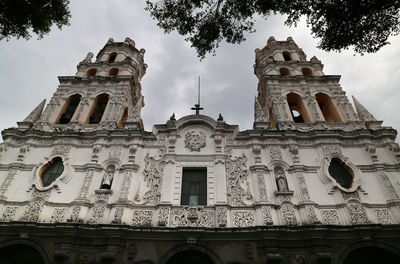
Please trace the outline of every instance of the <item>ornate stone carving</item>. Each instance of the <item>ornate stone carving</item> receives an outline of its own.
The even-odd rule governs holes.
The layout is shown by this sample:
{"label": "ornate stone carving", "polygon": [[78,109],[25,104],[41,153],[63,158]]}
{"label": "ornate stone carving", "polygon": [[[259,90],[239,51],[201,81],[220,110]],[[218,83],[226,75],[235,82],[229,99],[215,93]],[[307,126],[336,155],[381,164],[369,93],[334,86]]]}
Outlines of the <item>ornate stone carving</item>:
{"label": "ornate stone carving", "polygon": [[72,212],[72,213],[69,220],[67,221],[76,222],[80,222],[81,220],[79,216],[81,211],[81,206],[77,205],[73,207]]}
{"label": "ornate stone carving", "polygon": [[0,220],[1,221],[5,221],[5,222],[14,220],[15,215],[18,207],[16,206],[6,206],[2,216]]}
{"label": "ornate stone carving", "polygon": [[225,227],[227,224],[227,208],[225,207],[217,207],[216,210],[216,217],[217,223],[219,227]]}
{"label": "ornate stone carving", "polygon": [[386,191],[389,195],[390,199],[399,199],[399,197],[394,188],[388,177],[384,171],[379,171],[378,173],[381,180],[384,186]]}
{"label": "ornate stone carving", "polygon": [[298,185],[299,187],[302,200],[310,200],[310,198],[307,187],[305,179],[302,173],[300,172],[298,172],[297,175]]}
{"label": "ornate stone carving", "polygon": [[37,222],[39,219],[40,214],[43,208],[44,202],[44,200],[40,199],[38,200],[37,200],[30,202],[26,209],[24,214],[21,219],[21,221],[24,221]]}
{"label": "ornate stone carving", "polygon": [[286,177],[285,172],[282,167],[276,167],[274,170],[275,178],[277,186],[278,192],[287,192],[289,191]]}
{"label": "ornate stone carving", "polygon": [[158,221],[157,221],[159,226],[168,226],[169,220],[170,209],[166,207],[160,207],[158,211]]}
{"label": "ornate stone carving", "polygon": [[114,176],[116,169],[116,167],[115,166],[111,164],[112,165],[108,165],[107,168],[106,168],[103,176],[101,185],[100,189],[111,189],[112,181],[113,183]]}
{"label": "ornate stone carving", "polygon": [[136,210],[133,212],[132,225],[137,226],[152,226],[152,220],[153,212],[149,210]]}
{"label": "ornate stone carving", "polygon": [[379,223],[382,224],[393,224],[391,219],[390,214],[388,209],[375,209],[374,212],[377,218]]}
{"label": "ornate stone carving", "polygon": [[210,210],[206,210],[201,207],[183,207],[185,208],[173,209],[171,211],[171,226],[181,226],[202,227],[215,227],[215,212]]}
{"label": "ornate stone carving", "polygon": [[64,218],[66,210],[65,208],[55,208],[53,211],[53,213],[51,219],[52,222],[64,222]]}
{"label": "ornate stone carving", "polygon": [[115,209],[114,216],[114,220],[113,218],[112,223],[117,224],[121,224],[122,220],[123,212],[124,212],[124,208],[122,207],[118,207]]}
{"label": "ornate stone carving", "polygon": [[322,146],[322,149],[324,156],[329,156],[333,154],[341,154],[341,151],[340,146],[336,145],[326,145]]}
{"label": "ornate stone carving", "polygon": [[199,152],[201,149],[202,148],[206,146],[206,135],[204,132],[200,131],[199,131],[194,130],[190,131],[185,134],[185,138],[184,143],[185,143],[185,147],[191,151],[195,151]]}
{"label": "ornate stone carving", "polygon": [[267,201],[267,194],[265,182],[264,175],[262,172],[258,172],[257,175],[257,182],[259,189],[260,199],[265,201],[266,199]]}
{"label": "ornate stone carving", "polygon": [[147,184],[148,190],[143,197],[145,204],[152,205],[159,203],[161,196],[161,190],[163,175],[164,167],[165,163],[162,159],[158,160],[148,155],[144,158],[146,163],[143,171],[144,179]]}
{"label": "ornate stone carving", "polygon": [[281,206],[281,210],[280,208],[283,218],[283,222],[287,225],[297,225],[297,222],[293,205],[287,203],[282,205]]}
{"label": "ornate stone carving", "polygon": [[120,146],[112,146],[109,151],[109,158],[119,159],[121,155],[122,149],[122,147]]}
{"label": "ornate stone carving", "polygon": [[64,157],[64,158],[68,158],[69,152],[70,154],[71,147],[69,146],[61,145],[57,145],[59,146],[55,146],[52,151],[51,156],[60,155]]}
{"label": "ornate stone carving", "polygon": [[262,214],[264,225],[272,225],[273,223],[271,212],[271,208],[269,207],[263,207],[262,210]]}
{"label": "ornate stone carving", "polygon": [[106,208],[106,205],[102,202],[98,203],[96,203],[92,209],[91,217],[90,218],[88,221],[90,224],[97,224],[102,223],[103,217],[104,217],[104,213]]}
{"label": "ornate stone carving", "polygon": [[129,190],[131,182],[132,174],[132,172],[130,171],[126,171],[124,174],[124,176],[122,184],[120,188],[120,196],[119,200],[122,201],[124,201],[128,199]]}
{"label": "ornate stone carving", "polygon": [[255,122],[267,122],[267,119],[265,114],[257,98],[255,98],[254,109],[254,118]]}
{"label": "ornate stone carving", "polygon": [[2,183],[0,187],[0,199],[7,199],[6,193],[9,187],[14,179],[14,178],[17,173],[18,172],[14,170],[10,170],[7,175],[3,182]]}
{"label": "ornate stone carving", "polygon": [[336,210],[322,210],[321,213],[323,223],[329,225],[338,225],[339,223],[339,219],[338,214]]}
{"label": "ornate stone carving", "polygon": [[290,264],[304,264],[308,263],[306,261],[306,257],[303,255],[295,254],[297,255],[292,255],[290,259]]}
{"label": "ornate stone carving", "polygon": [[17,161],[21,161],[22,162],[26,154],[26,153],[30,151],[30,146],[22,146],[21,148],[20,146],[19,153],[19,154],[17,158]]}
{"label": "ornate stone carving", "polygon": [[277,146],[273,146],[269,148],[269,152],[270,154],[271,160],[282,160],[282,157],[281,148]]}
{"label": "ornate stone carving", "polygon": [[306,206],[305,209],[307,217],[306,223],[307,222],[309,224],[319,223],[319,222],[315,213],[314,207],[312,206]]}
{"label": "ornate stone carving", "polygon": [[348,205],[347,203],[347,208],[350,215],[351,223],[354,224],[367,224],[371,222],[368,219],[366,211],[362,204],[356,203],[349,203]]}
{"label": "ornate stone carving", "polygon": [[94,175],[94,172],[92,171],[87,171],[86,175],[85,176],[84,181],[80,190],[78,197],[78,199],[82,199],[86,200],[87,198],[87,196],[91,182]]}
{"label": "ornate stone carving", "polygon": [[344,200],[346,201],[350,199],[353,199],[360,200],[360,197],[358,192],[357,190],[353,192],[345,192],[341,191],[341,195],[342,194]]}
{"label": "ornate stone carving", "polygon": [[254,212],[252,211],[235,211],[231,214],[233,214],[233,220],[232,222],[234,227],[248,227],[253,226],[255,225],[255,221]]}
{"label": "ornate stone carving", "polygon": [[241,206],[245,205],[243,201],[243,197],[245,196],[245,191],[241,185],[247,178],[248,172],[246,163],[247,159],[244,155],[235,159],[227,158],[225,163],[226,175],[226,184],[227,192],[228,204],[232,206]]}

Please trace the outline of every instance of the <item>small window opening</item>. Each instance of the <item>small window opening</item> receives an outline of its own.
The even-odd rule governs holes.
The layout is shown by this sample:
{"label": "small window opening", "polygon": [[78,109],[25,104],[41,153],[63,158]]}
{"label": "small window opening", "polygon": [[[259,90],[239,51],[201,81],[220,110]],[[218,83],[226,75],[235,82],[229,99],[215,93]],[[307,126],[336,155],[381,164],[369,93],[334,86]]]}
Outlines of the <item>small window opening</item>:
{"label": "small window opening", "polygon": [[282,53],[283,57],[285,61],[291,61],[292,59],[292,58],[289,52],[286,51]]}
{"label": "small window opening", "polygon": [[328,169],[329,173],[342,187],[347,188],[347,189],[352,187],[354,177],[354,173],[352,169],[344,163],[341,159],[337,158],[332,158]]}
{"label": "small window opening", "polygon": [[317,95],[316,93],[316,99],[319,106],[326,122],[330,123],[337,122],[342,122],[338,112],[331,99],[328,95],[322,93],[318,93]]}
{"label": "small window opening", "polygon": [[288,93],[287,98],[288,104],[292,115],[293,121],[296,123],[309,123],[310,119],[307,112],[302,99],[298,94],[292,93]]}
{"label": "small window opening", "polygon": [[302,72],[304,76],[312,76],[313,74],[312,75],[312,70],[308,68],[302,68]]}
{"label": "small window opening", "polygon": [[89,120],[89,124],[96,124],[100,123],[101,120],[108,102],[109,96],[108,94],[102,94],[97,96],[93,106]]}
{"label": "small window opening", "polygon": [[284,76],[289,76],[290,74],[290,73],[289,69],[285,68],[280,68],[280,70],[279,70],[281,75]]}
{"label": "small window opening", "polygon": [[48,186],[53,182],[61,175],[64,170],[64,166],[61,158],[59,157],[55,157],[41,168],[40,174],[41,182],[43,187],[47,187]]}
{"label": "small window opening", "polygon": [[119,124],[119,128],[123,128],[124,126],[124,121],[125,123],[128,117],[128,110],[127,106],[124,110],[124,111],[123,115]]}
{"label": "small window opening", "polygon": [[58,119],[58,123],[61,124],[68,124],[71,120],[79,104],[81,99],[81,95],[77,94],[70,96],[67,100],[61,112],[61,114],[59,118]]}
{"label": "small window opening", "polygon": [[89,77],[90,76],[95,76],[97,72],[97,69],[89,69],[87,72],[87,76]]}
{"label": "small window opening", "polygon": [[106,169],[104,174],[103,177],[100,189],[104,189],[109,190],[111,189],[111,187],[113,180],[116,169],[117,168],[113,165],[108,165]]}
{"label": "small window opening", "polygon": [[203,205],[207,205],[207,168],[183,168],[182,179],[181,205],[188,205],[192,206]]}
{"label": "small window opening", "polygon": [[116,76],[118,74],[119,70],[118,68],[113,68],[109,70],[108,75],[111,76]]}
{"label": "small window opening", "polygon": [[110,62],[110,63],[115,61],[116,57],[117,57],[117,53],[114,52],[110,54],[108,58],[108,62]]}

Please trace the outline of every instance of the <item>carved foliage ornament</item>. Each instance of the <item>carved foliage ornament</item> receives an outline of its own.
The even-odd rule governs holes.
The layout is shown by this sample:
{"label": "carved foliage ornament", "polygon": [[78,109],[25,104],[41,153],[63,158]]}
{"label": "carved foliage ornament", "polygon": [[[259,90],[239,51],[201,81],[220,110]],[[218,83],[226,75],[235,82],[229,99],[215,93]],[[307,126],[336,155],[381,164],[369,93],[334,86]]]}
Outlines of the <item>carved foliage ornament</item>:
{"label": "carved foliage ornament", "polygon": [[254,226],[255,219],[254,217],[254,213],[251,211],[235,211],[237,212],[233,212],[233,220],[232,222],[234,227],[245,227]]}
{"label": "carved foliage ornament", "polygon": [[247,178],[248,172],[246,164],[246,158],[243,154],[243,156],[235,158],[237,159],[228,158],[225,163],[227,186],[226,184],[227,192],[228,204],[232,206],[244,206],[243,198],[245,197],[245,191],[241,185]]}
{"label": "carved foliage ornament", "polygon": [[175,209],[171,210],[171,226],[182,226],[203,227],[214,227],[215,223],[215,211],[206,210],[201,207],[186,207],[182,209]]}
{"label": "carved foliage ornament", "polygon": [[145,158],[146,165],[143,172],[144,178],[147,184],[148,190],[144,195],[143,198],[145,200],[145,204],[152,205],[156,204],[160,201],[161,195],[161,189],[164,167],[165,163],[162,159],[158,160],[148,155]]}
{"label": "carved foliage ornament", "polygon": [[199,152],[201,149],[202,148],[206,146],[206,135],[204,132],[200,131],[193,130],[191,131],[190,131],[185,134],[185,138],[184,143],[185,141],[185,147],[189,149],[190,151],[194,151]]}

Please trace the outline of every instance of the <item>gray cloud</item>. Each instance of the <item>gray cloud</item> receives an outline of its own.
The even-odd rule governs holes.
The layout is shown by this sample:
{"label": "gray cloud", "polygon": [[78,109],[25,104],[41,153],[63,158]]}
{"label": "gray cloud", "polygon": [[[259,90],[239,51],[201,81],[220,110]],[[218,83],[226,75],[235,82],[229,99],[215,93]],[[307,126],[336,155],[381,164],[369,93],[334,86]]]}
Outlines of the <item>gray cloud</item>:
{"label": "gray cloud", "polygon": [[128,36],[135,40],[137,47],[146,49],[145,62],[149,65],[148,70],[142,81],[142,87],[146,105],[143,110],[142,115],[146,130],[151,130],[155,123],[164,123],[174,111],[177,118],[193,113],[190,109],[197,100],[197,76],[202,75],[202,104],[205,109],[203,113],[216,119],[220,112],[228,123],[239,124],[241,130],[251,129],[253,120],[253,101],[257,91],[257,79],[253,73],[254,49],[264,47],[269,36],[284,40],[290,35],[310,58],[315,55],[325,64],[324,74],[342,75],[341,84],[348,96],[353,95],[378,119],[383,120],[385,125],[400,129],[400,120],[397,112],[400,93],[396,83],[400,76],[398,55],[400,51],[400,38],[391,39],[392,45],[385,47],[376,54],[359,55],[353,56],[353,52],[329,53],[317,49],[318,40],[312,38],[309,30],[302,21],[297,28],[289,28],[283,25],[284,18],[280,16],[273,16],[266,22],[260,18],[257,23],[257,32],[249,35],[246,42],[240,45],[221,44],[216,56],[210,56],[200,63],[195,52],[177,33],[166,35],[156,25],[144,8],[143,1],[98,1],[94,6],[92,2],[82,1],[71,1],[72,20],[70,26],[60,31],[56,28],[42,40],[13,40],[0,42],[0,62],[1,72],[0,85],[2,92],[0,99],[0,130],[17,125],[15,122],[23,120],[38,103],[44,98],[50,99],[58,84],[57,76],[76,74],[76,66],[86,55],[90,51],[97,53],[111,36],[117,41],[122,41]]}

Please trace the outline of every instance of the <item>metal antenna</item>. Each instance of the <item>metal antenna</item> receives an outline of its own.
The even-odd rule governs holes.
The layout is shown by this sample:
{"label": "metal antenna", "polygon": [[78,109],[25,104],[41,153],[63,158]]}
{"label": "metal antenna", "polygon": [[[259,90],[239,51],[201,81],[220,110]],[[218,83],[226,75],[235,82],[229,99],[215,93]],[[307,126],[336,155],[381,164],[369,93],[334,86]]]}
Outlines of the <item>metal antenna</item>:
{"label": "metal antenna", "polygon": [[205,108],[200,107],[200,76],[198,76],[198,103],[194,105],[195,106],[191,108],[191,110],[195,110],[196,111],[196,115],[199,115],[200,110],[202,110]]}

